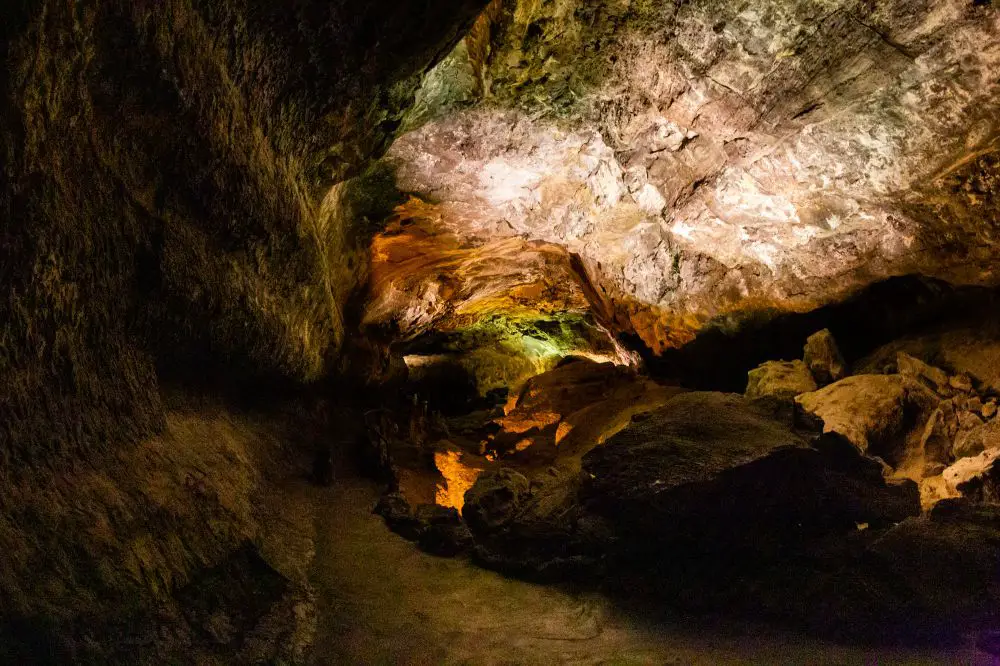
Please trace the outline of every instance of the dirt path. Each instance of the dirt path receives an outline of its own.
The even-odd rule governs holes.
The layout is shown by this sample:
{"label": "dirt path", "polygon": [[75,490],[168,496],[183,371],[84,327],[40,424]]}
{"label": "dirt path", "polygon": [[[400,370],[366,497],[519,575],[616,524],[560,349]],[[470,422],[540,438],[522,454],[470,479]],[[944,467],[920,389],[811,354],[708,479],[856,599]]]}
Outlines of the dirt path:
{"label": "dirt path", "polygon": [[432,557],[387,530],[370,509],[376,498],[375,487],[359,479],[340,479],[332,489],[317,489],[302,485],[296,491],[304,494],[317,512],[316,554],[309,577],[317,596],[318,625],[309,663],[319,666],[330,664],[548,664],[865,664],[990,664],[987,659],[970,650],[949,652],[867,651],[741,627],[724,631],[686,626],[657,626],[641,618],[624,616],[597,594],[579,595],[515,580],[476,567],[467,561]]}

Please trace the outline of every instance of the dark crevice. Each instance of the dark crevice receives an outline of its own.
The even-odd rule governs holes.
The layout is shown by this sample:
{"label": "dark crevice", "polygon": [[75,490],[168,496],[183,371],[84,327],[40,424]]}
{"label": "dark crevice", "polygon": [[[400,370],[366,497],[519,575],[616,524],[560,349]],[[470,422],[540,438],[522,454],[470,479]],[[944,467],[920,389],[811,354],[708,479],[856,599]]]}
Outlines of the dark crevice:
{"label": "dark crevice", "polygon": [[729,334],[717,329],[706,330],[691,343],[681,348],[669,350],[658,358],[633,336],[627,342],[641,352],[652,376],[677,380],[683,384],[697,389],[741,392],[745,389],[748,371],[767,360],[780,359],[791,360],[801,358],[806,337],[819,330],[830,328],[848,363],[855,362],[879,347],[901,337],[932,330],[944,324],[968,324],[996,312],[1000,302],[1000,290],[983,287],[954,286],[939,280],[917,276],[904,276],[874,284],[847,300],[806,313],[778,315],[748,324],[737,333]]}

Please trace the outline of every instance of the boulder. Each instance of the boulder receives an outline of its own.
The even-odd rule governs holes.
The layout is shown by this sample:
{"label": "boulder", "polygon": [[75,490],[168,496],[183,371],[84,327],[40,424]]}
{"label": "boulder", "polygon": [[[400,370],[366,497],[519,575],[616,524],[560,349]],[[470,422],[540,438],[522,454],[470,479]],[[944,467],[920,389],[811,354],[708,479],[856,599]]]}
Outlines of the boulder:
{"label": "boulder", "polygon": [[920,381],[936,392],[946,397],[952,395],[953,391],[950,384],[950,379],[947,373],[939,368],[930,365],[904,352],[898,352],[896,357],[898,374]]}
{"label": "boulder", "polygon": [[756,398],[771,396],[790,400],[799,394],[811,392],[817,390],[817,385],[810,370],[803,361],[768,361],[748,373],[748,382],[745,393],[746,398]]}
{"label": "boulder", "polygon": [[959,392],[968,393],[973,390],[973,385],[971,379],[968,375],[963,373],[963,374],[956,375],[949,378],[949,386]]}
{"label": "boulder", "polygon": [[399,492],[391,492],[383,495],[373,509],[373,513],[380,515],[391,530],[408,540],[414,541],[419,538],[421,531],[420,521],[415,517],[408,501]]}
{"label": "boulder", "polygon": [[399,492],[391,492],[383,495],[373,510],[376,514],[381,515],[390,529],[407,540],[415,541],[422,550],[440,556],[455,556],[468,549],[472,542],[471,534],[456,509],[429,503],[419,504],[414,510]]}
{"label": "boulder", "polygon": [[980,397],[973,395],[965,401],[964,407],[967,411],[974,412],[977,416],[982,417],[983,403]]}
{"label": "boulder", "polygon": [[819,385],[826,385],[841,379],[846,375],[846,365],[831,332],[827,328],[815,333],[808,338],[804,348],[804,362]]}
{"label": "boulder", "polygon": [[[981,472],[957,485],[957,490],[963,497],[980,504],[1000,504],[1000,456],[993,458],[982,470]],[[983,458],[984,462],[990,458],[989,454]]]}
{"label": "boulder", "polygon": [[503,527],[517,515],[521,502],[528,496],[529,482],[525,476],[511,469],[502,468],[481,474],[466,493],[462,514],[473,532],[491,532]]}
{"label": "boulder", "polygon": [[424,551],[438,556],[449,557],[457,555],[468,549],[472,543],[472,536],[456,508],[440,506],[435,504],[425,504],[417,507],[414,515],[421,526],[421,531],[418,538],[418,545]]}
{"label": "boulder", "polygon": [[646,418],[619,433],[584,458],[584,471],[590,476],[582,493],[587,509],[606,517],[615,527],[624,550],[649,565],[677,558],[705,557],[767,559],[825,534],[856,531],[858,524],[888,525],[920,512],[918,490],[912,482],[890,485],[884,481],[880,465],[861,455],[847,440],[835,435],[822,436],[815,447],[782,424],[761,413],[740,396],[702,392],[680,395]]}
{"label": "boulder", "polygon": [[1000,448],[991,448],[974,455],[961,458],[941,473],[946,492],[953,497],[968,494],[974,498],[981,497],[980,486],[986,486],[986,493],[994,482],[991,478],[995,479],[995,470],[994,465],[1000,457]]}
{"label": "boulder", "polygon": [[[886,608],[888,622],[909,626],[911,637],[919,637],[924,632],[948,632],[974,624],[973,619],[995,611],[1000,605],[1000,571],[996,568],[1000,557],[1000,512],[996,507],[976,506],[963,498],[940,501],[926,516],[907,520],[890,530],[871,545],[865,555],[870,586],[896,596],[899,601]],[[925,639],[934,636],[924,633]]]}
{"label": "boulder", "polygon": [[564,580],[568,578],[583,578],[591,580],[602,573],[604,557],[613,542],[614,531],[601,516],[587,514],[577,498],[582,479],[580,473],[553,468],[532,478],[529,485],[522,475],[504,469],[490,474],[467,493],[465,512],[474,536],[476,562],[490,568],[539,581]]}
{"label": "boulder", "polygon": [[[1000,320],[992,316],[957,328],[947,327],[934,333],[895,341],[881,348],[859,361],[858,367],[868,369],[880,368],[891,361],[901,349],[915,356],[930,360],[972,378],[977,385],[993,393],[1000,392]],[[979,306],[981,312],[986,313],[995,308]]]}
{"label": "boulder", "polygon": [[995,420],[984,423],[978,421],[973,427],[959,431],[955,437],[952,452],[953,456],[958,459],[977,455],[988,449],[1000,448],[1000,420]]}
{"label": "boulder", "polygon": [[904,426],[904,412],[908,398],[907,384],[899,375],[856,375],[841,380],[817,391],[798,396],[795,400],[800,411],[807,415],[820,419],[824,425],[824,431],[839,433],[848,439],[861,451],[882,454],[888,442],[899,437]]}
{"label": "boulder", "polygon": [[948,436],[953,437],[959,432],[959,418],[957,409],[952,399],[943,400],[937,405],[942,412],[943,420]]}

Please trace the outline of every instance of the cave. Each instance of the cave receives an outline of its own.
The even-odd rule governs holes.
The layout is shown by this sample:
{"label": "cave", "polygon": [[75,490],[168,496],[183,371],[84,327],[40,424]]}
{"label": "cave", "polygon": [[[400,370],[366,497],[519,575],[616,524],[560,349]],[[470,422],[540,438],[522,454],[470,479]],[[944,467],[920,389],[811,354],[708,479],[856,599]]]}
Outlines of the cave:
{"label": "cave", "polygon": [[0,664],[1000,664],[1000,4],[985,0],[10,0],[1,8],[0,145]]}

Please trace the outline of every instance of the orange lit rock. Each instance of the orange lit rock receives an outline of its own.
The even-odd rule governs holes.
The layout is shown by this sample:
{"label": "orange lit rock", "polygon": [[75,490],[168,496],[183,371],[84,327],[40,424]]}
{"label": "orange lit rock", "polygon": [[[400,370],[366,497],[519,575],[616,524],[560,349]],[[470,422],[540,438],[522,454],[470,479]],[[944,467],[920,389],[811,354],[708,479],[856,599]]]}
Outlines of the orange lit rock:
{"label": "orange lit rock", "polygon": [[435,466],[443,477],[443,481],[438,483],[435,502],[442,506],[454,508],[461,511],[463,507],[465,494],[483,472],[485,468],[485,462],[480,458],[468,455],[461,451],[453,448],[436,451],[434,455]]}
{"label": "orange lit rock", "polygon": [[400,207],[383,232],[374,237],[371,250],[372,261],[368,300],[364,320],[367,325],[396,322],[404,336],[412,336],[428,330],[456,330],[491,315],[521,318],[558,313],[585,313],[590,309],[564,249],[556,245],[506,238],[477,245],[461,240],[442,223],[442,213],[433,205],[412,198],[409,203]]}

